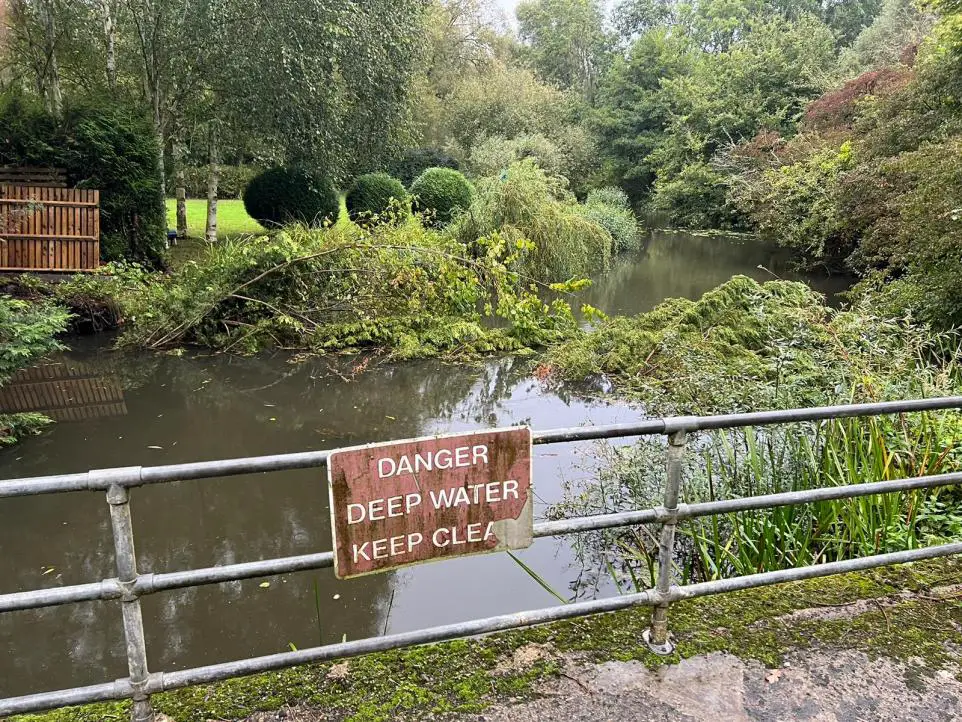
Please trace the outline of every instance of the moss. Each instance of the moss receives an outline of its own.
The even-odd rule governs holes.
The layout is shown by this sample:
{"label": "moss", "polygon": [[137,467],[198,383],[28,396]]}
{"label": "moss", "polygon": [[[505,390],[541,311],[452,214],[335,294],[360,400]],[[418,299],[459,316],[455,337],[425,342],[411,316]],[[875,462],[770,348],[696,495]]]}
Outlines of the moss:
{"label": "moss", "polygon": [[[565,621],[528,630],[369,655],[337,664],[313,665],[154,696],[155,706],[178,722],[200,722],[210,719],[234,719],[296,703],[314,706],[357,722],[424,717],[428,713],[477,713],[493,702],[531,696],[536,682],[560,674],[559,659],[549,656],[521,669],[504,664],[519,648],[536,643],[560,653],[581,653],[593,661],[639,660],[652,667],[719,650],[775,667],[789,652],[817,645],[859,649],[874,657],[888,656],[908,663],[909,681],[919,685],[949,661],[951,646],[962,645],[962,603],[924,594],[933,587],[962,581],[962,563],[951,558],[681,602],[671,606],[670,625],[677,642],[677,653],[666,658],[651,654],[640,638],[651,616],[644,608]],[[98,722],[127,719],[128,707],[126,703],[68,709],[15,719],[19,722]],[[783,616],[798,610],[843,605],[860,600],[877,600],[853,616],[829,618],[795,617],[788,621]],[[906,597],[904,589],[918,593]]]}

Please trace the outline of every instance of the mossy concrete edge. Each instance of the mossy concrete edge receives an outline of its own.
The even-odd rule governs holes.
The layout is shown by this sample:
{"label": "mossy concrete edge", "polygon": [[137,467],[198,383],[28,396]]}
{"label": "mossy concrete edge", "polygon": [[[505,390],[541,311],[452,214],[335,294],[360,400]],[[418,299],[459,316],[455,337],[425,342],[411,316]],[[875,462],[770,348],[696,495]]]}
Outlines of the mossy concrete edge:
{"label": "mossy concrete edge", "polygon": [[[648,609],[636,609],[583,618],[484,637],[375,654],[331,664],[314,665],[155,695],[155,707],[176,722],[240,719],[259,711],[272,711],[292,704],[318,708],[333,718],[363,722],[480,712],[493,703],[532,697],[537,682],[562,674],[562,655],[574,653],[593,662],[638,660],[652,667],[719,650],[776,667],[787,653],[815,646],[854,649],[907,662],[912,684],[920,684],[952,660],[953,651],[962,648],[962,601],[932,590],[962,583],[962,560],[942,559],[681,602],[671,607],[670,623],[678,648],[671,658],[650,654],[641,637],[651,615]],[[129,719],[127,702],[71,708],[11,719],[17,722],[117,722]],[[551,651],[527,665],[511,664],[516,651],[533,643]],[[855,610],[850,614],[832,613],[847,606]]]}

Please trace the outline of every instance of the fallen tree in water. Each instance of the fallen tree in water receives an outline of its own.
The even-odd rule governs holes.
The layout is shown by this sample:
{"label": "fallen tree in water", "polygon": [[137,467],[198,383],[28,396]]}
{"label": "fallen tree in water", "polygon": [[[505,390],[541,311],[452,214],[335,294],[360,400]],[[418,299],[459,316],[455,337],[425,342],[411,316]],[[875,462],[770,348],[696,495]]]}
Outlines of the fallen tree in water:
{"label": "fallen tree in water", "polygon": [[[652,311],[632,317],[608,317],[552,350],[539,372],[541,378],[577,382],[604,375],[613,385],[615,394],[644,402],[649,410],[659,413],[709,413],[807,406],[884,398],[907,398],[944,391],[941,380],[955,372],[952,360],[959,339],[950,334],[937,334],[902,320],[882,316],[864,304],[840,311],[825,305],[823,297],[802,283],[775,281],[761,284],[741,275],[704,294],[699,300],[669,299]],[[940,383],[922,384],[932,376]]]}
{"label": "fallen tree in water", "polygon": [[[188,263],[171,275],[147,274],[136,268],[113,268],[105,275],[75,281],[86,285],[87,295],[115,298],[124,318],[124,331],[118,342],[121,347],[159,349],[197,344],[224,352],[253,352],[267,347],[317,351],[360,348],[383,350],[399,358],[520,351],[557,342],[573,334],[577,326],[567,301],[543,302],[535,292],[539,289],[515,272],[517,256],[527,248],[524,242],[510,244],[496,235],[482,240],[470,258],[460,243],[413,222],[363,231],[352,224],[317,230],[294,227],[272,236],[217,243],[198,261]],[[550,286],[555,292],[568,293],[584,286],[581,281]],[[71,292],[69,283],[59,293]]]}

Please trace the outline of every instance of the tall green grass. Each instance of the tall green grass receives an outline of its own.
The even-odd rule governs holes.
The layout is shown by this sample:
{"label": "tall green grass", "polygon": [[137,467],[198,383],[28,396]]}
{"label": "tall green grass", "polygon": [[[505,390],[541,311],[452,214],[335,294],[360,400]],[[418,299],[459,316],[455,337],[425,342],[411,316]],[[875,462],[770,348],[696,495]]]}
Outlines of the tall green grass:
{"label": "tall green grass", "polygon": [[[805,504],[691,520],[679,528],[690,542],[685,576],[710,579],[810,565],[918,547],[943,538],[956,538],[961,520],[950,509],[962,495],[956,488],[949,487]],[[835,420],[804,429],[744,430],[736,434],[723,434],[704,454],[707,500],[901,479],[958,470],[962,446],[962,427],[956,413]]]}

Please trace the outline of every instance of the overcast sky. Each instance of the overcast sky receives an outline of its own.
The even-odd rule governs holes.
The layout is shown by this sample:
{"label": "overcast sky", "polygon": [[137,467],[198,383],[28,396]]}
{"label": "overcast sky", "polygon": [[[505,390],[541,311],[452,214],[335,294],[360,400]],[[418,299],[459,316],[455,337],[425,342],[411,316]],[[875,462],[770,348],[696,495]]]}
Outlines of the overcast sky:
{"label": "overcast sky", "polygon": [[515,21],[515,17],[514,12],[520,0],[496,0],[496,4],[503,10],[509,21],[513,24]]}

